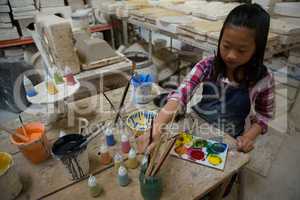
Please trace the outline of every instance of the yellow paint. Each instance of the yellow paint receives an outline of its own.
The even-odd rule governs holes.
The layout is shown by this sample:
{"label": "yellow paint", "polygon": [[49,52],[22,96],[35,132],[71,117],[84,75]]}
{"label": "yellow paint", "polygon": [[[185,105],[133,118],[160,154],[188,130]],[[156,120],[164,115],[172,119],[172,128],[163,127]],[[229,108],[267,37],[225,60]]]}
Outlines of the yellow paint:
{"label": "yellow paint", "polygon": [[192,140],[193,138],[191,134],[183,133],[182,132],[183,142],[183,143],[187,145],[192,143]]}
{"label": "yellow paint", "polygon": [[213,165],[218,165],[222,163],[222,158],[218,157],[220,156],[214,155],[209,155],[208,158],[208,162]]}
{"label": "yellow paint", "polygon": [[4,152],[0,152],[0,175],[4,174],[9,168],[10,167],[12,163],[12,159],[11,155],[8,155],[10,154]]}
{"label": "yellow paint", "polygon": [[52,81],[49,81],[47,84],[47,89],[49,94],[53,95],[57,93],[58,93],[58,91],[56,87]]}

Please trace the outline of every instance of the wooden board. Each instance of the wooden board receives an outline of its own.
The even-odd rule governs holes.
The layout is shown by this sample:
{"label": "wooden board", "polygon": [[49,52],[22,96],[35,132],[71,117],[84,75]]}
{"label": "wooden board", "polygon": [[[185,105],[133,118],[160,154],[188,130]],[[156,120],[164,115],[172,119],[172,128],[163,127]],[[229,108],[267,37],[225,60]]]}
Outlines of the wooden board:
{"label": "wooden board", "polygon": [[80,67],[84,70],[87,70],[95,68],[99,68],[110,65],[114,64],[119,63],[126,60],[125,56],[121,55],[117,55],[119,56],[116,56],[108,58],[103,59],[89,64],[82,64],[82,67]]}

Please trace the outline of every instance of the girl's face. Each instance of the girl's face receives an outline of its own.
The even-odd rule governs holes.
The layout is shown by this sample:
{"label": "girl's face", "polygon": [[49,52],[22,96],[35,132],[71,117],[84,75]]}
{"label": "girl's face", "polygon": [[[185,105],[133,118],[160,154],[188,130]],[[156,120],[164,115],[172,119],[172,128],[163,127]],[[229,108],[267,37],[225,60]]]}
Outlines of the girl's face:
{"label": "girl's face", "polygon": [[225,63],[227,68],[229,68],[233,70],[239,66],[242,65],[246,64],[252,57],[255,52],[255,32],[249,28],[241,27],[230,26],[226,26],[224,30],[220,45],[220,53],[222,58]]}

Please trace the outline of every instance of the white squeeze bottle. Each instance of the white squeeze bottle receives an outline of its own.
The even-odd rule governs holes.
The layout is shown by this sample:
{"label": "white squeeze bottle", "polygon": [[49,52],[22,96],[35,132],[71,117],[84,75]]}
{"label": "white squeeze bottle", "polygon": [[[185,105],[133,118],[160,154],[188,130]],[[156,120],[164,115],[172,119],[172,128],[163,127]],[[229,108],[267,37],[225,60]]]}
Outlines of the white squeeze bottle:
{"label": "white squeeze bottle", "polygon": [[26,93],[26,94],[28,97],[32,97],[37,95],[37,93],[30,79],[28,79],[28,78],[25,74],[23,78],[23,83]]}
{"label": "white squeeze bottle", "polygon": [[92,197],[96,197],[100,195],[102,193],[102,189],[98,183],[97,182],[95,176],[91,175],[90,176],[88,180],[88,185],[90,193],[90,194]]}

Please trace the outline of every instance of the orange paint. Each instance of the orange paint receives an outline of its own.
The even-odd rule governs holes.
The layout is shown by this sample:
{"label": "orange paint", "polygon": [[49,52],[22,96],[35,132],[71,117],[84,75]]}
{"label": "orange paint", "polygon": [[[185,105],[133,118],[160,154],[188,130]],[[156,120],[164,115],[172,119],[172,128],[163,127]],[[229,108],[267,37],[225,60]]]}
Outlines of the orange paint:
{"label": "orange paint", "polygon": [[184,145],[180,145],[182,146],[179,146],[175,148],[175,152],[179,155],[182,155],[187,153],[187,149]]}
{"label": "orange paint", "polygon": [[[15,135],[12,135],[10,138],[12,143],[18,146],[18,147],[26,158],[35,164],[39,163],[47,159],[50,155],[49,145],[48,140],[45,134],[44,126],[42,123],[36,122],[32,122],[24,125],[26,130],[28,140],[23,140]],[[24,133],[22,127],[20,127],[16,129],[16,134],[24,135]]]}

